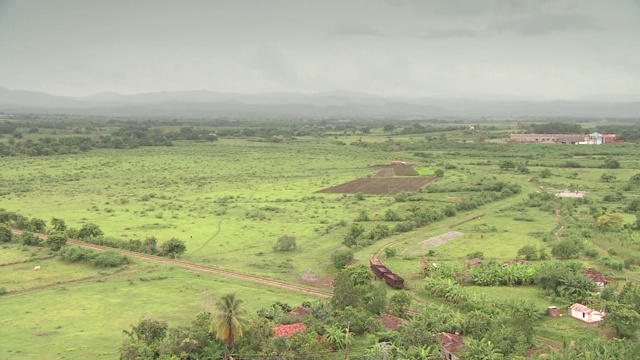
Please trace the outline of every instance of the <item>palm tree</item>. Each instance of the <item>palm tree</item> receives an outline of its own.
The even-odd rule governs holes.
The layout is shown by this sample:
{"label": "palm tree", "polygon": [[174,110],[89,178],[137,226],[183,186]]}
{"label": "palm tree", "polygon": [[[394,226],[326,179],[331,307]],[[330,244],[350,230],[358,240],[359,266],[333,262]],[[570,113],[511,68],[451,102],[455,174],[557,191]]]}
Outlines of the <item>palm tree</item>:
{"label": "palm tree", "polygon": [[210,332],[215,331],[217,339],[224,340],[227,348],[232,347],[235,339],[243,336],[242,331],[247,321],[242,317],[247,311],[242,307],[243,301],[236,298],[235,293],[222,296],[214,305],[214,312],[211,321]]}

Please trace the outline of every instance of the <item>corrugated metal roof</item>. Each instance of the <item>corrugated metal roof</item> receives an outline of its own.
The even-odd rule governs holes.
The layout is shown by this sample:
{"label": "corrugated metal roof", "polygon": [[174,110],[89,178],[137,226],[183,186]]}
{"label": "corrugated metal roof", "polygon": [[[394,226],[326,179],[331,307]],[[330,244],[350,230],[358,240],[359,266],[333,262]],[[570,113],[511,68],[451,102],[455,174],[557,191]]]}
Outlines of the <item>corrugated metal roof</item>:
{"label": "corrugated metal roof", "polygon": [[584,305],[576,303],[571,306],[570,307],[571,310],[575,310],[576,311],[585,313],[590,314],[600,314],[600,312],[595,310],[591,309]]}

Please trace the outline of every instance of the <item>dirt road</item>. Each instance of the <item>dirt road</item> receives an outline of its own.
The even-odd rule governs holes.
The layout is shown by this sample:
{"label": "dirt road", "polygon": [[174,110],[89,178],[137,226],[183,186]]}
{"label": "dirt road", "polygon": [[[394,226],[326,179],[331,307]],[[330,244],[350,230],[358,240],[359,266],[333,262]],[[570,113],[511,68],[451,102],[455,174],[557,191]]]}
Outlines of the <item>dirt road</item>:
{"label": "dirt road", "polygon": [[[240,279],[252,281],[264,284],[307,293],[318,296],[327,297],[333,296],[331,292],[324,291],[306,287],[294,285],[279,281],[235,272],[227,270],[219,269],[196,264],[157,256],[141,253],[120,249],[106,247],[72,239],[68,239],[67,243],[85,248],[101,251],[111,250],[130,257],[178,266],[194,270],[212,273]],[[47,235],[35,233],[33,234],[43,239],[47,239]],[[22,234],[22,230],[12,229],[12,232],[17,235]]]}

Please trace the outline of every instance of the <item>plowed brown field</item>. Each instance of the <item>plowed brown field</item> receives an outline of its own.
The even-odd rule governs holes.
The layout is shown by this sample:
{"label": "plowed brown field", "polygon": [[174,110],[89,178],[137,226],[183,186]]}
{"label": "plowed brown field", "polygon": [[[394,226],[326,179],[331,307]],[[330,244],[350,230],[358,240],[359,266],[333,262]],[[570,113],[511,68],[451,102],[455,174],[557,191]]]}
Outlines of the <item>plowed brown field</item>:
{"label": "plowed brown field", "polygon": [[406,191],[416,191],[422,187],[434,181],[435,177],[426,177],[415,176],[411,177],[374,177],[357,179],[346,183],[318,191],[318,193],[343,193],[354,194],[359,192],[365,194],[381,194],[394,195]]}

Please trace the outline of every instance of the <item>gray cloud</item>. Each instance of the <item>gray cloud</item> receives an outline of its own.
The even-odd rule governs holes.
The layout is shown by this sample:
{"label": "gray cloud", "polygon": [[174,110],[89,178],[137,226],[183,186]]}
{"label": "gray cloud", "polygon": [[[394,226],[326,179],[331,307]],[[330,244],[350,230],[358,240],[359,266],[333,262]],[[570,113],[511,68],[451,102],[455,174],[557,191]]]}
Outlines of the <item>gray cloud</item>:
{"label": "gray cloud", "polygon": [[102,91],[131,92],[206,89],[223,92],[318,91],[346,90],[408,96],[463,96],[471,94],[533,98],[575,98],[595,94],[640,94],[640,43],[636,38],[640,30],[640,8],[637,0],[603,1],[565,0],[339,0],[309,1],[277,0],[211,0],[98,1],[0,0],[0,87],[41,91],[64,95],[85,95]]}
{"label": "gray cloud", "polygon": [[444,39],[451,38],[474,38],[480,36],[481,32],[472,29],[464,28],[453,28],[451,29],[434,29],[429,32],[426,37],[431,38],[436,38],[436,39],[440,38]]}
{"label": "gray cloud", "polygon": [[368,26],[362,25],[348,24],[340,25],[329,31],[329,35],[336,36],[381,36],[382,34],[378,31]]}
{"label": "gray cloud", "polygon": [[510,32],[525,36],[537,36],[546,35],[555,32],[564,32],[572,30],[587,30],[591,31],[599,28],[595,19],[591,17],[587,16],[571,14],[542,14],[532,16],[520,17],[513,19],[494,21],[487,29],[488,33],[499,32],[497,33]]}

